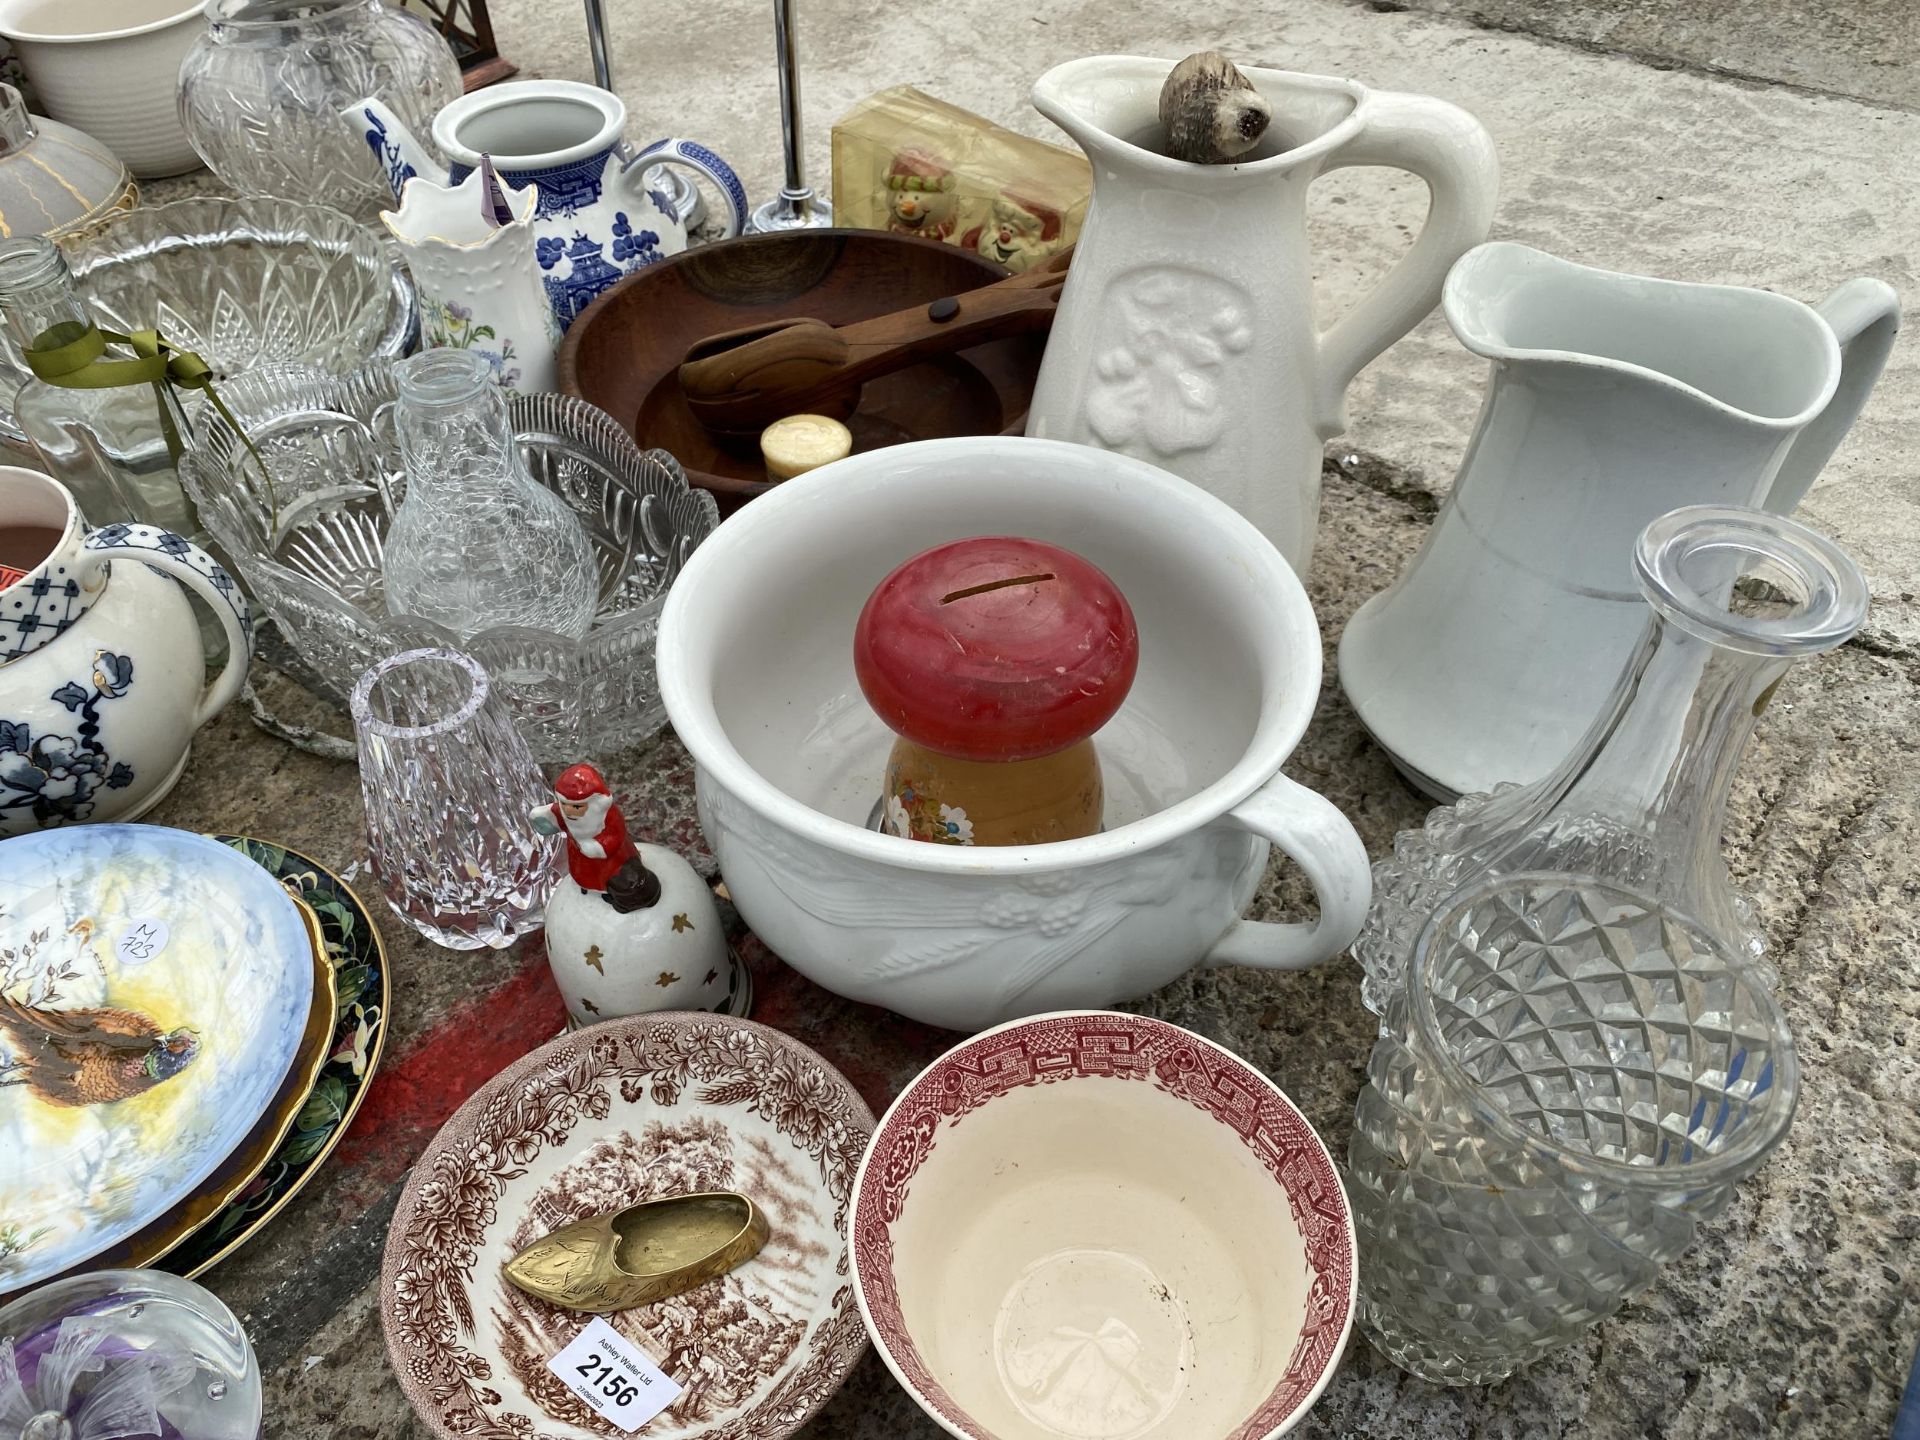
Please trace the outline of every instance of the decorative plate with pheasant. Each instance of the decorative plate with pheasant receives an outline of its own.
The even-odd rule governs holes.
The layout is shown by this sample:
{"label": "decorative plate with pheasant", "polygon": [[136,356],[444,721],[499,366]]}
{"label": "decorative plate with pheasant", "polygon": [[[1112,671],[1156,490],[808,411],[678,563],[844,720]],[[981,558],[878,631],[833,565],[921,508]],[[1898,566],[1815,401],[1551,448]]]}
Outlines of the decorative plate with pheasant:
{"label": "decorative plate with pheasant", "polygon": [[145,1225],[181,1199],[239,1143],[274,1096],[295,1053],[310,1005],[313,980],[311,946],[295,905],[271,876],[222,844],[185,832],[149,825],[99,825],[40,832],[0,843],[0,1155],[0,1291],[15,1289],[66,1269]]}

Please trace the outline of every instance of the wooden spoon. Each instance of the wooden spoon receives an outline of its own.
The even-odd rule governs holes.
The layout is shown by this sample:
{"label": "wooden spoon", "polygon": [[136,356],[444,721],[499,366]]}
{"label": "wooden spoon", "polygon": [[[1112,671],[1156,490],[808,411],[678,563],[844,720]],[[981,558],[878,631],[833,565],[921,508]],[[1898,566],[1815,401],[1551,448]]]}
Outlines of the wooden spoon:
{"label": "wooden spoon", "polygon": [[864,382],[933,357],[1017,334],[1050,329],[1071,256],[1071,247],[1032,270],[957,296],[838,328],[808,317],[779,320],[710,336],[692,346],[677,374],[690,412],[719,440],[755,441],[765,427],[794,413],[821,414],[844,420],[855,411]]}

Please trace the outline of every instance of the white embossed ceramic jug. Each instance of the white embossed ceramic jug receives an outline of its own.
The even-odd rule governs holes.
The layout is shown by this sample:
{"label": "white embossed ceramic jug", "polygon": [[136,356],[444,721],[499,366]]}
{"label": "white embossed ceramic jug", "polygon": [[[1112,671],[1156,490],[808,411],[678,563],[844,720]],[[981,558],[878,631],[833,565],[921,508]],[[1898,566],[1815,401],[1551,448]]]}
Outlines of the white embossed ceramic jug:
{"label": "white embossed ceramic jug", "polygon": [[[1434,98],[1372,90],[1348,80],[1242,67],[1274,111],[1267,134],[1245,162],[1217,165],[1185,163],[1147,147],[1159,133],[1156,102],[1172,62],[1110,55],[1072,61],[1043,74],[1032,91],[1033,104],[1077,141],[1093,163],[1094,194],[1034,393],[1027,434],[1097,446],[1147,460],[1209,490],[1253,522],[1304,577],[1318,520],[1322,443],[1345,428],[1345,392],[1354,375],[1432,309],[1450,265],[1489,232],[1498,170],[1490,137],[1471,114]],[[1430,213],[1413,247],[1368,295],[1324,332],[1315,321],[1305,199],[1313,179],[1331,170],[1357,166],[1395,166],[1421,177],[1431,189]]]}
{"label": "white embossed ceramic jug", "polygon": [[[418,175],[405,181],[398,210],[382,210],[381,220],[400,248],[419,291],[423,347],[468,349],[485,356],[494,384],[527,395],[559,389],[555,355],[562,331],[542,283],[532,222],[541,195],[537,184],[506,191],[477,169],[450,187]],[[503,224],[498,206],[510,217]]]}
{"label": "white embossed ceramic jug", "polygon": [[1561,762],[1600,714],[1645,627],[1646,604],[1631,567],[1636,539],[1651,521],[1678,507],[1703,504],[1749,506],[1790,514],[1845,434],[1877,381],[1900,321],[1897,296],[1887,284],[1863,277],[1843,284],[1816,309],[1785,296],[1739,286],[1683,283],[1598,270],[1504,241],[1481,246],[1459,262],[1445,285],[1444,312],[1463,345],[1492,362],[1489,390],[1459,474],[1424,547],[1392,589],[1367,601],[1348,624],[1339,647],[1339,679],[1361,720],[1415,785],[1443,799],[1539,779]]}

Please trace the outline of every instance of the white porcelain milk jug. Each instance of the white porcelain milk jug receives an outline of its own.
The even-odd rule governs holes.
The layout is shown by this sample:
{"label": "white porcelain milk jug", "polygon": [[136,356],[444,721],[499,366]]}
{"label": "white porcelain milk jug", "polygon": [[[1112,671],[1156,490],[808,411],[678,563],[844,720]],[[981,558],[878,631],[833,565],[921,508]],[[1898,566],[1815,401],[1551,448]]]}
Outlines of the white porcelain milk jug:
{"label": "white porcelain milk jug", "polygon": [[[1372,90],[1348,80],[1242,67],[1274,112],[1267,134],[1244,162],[1210,166],[1178,161],[1148,146],[1158,134],[1157,103],[1172,62],[1110,55],[1073,61],[1050,70],[1033,86],[1032,103],[1078,142],[1093,163],[1094,193],[1034,393],[1027,434],[1097,446],[1147,460],[1209,490],[1249,518],[1304,577],[1318,524],[1322,443],[1345,428],[1345,392],[1354,375],[1429,312],[1452,262],[1489,232],[1498,171],[1490,137],[1469,113],[1437,99]],[[1432,191],[1428,217],[1411,251],[1352,310],[1322,332],[1315,321],[1306,226],[1306,193],[1317,175],[1352,166],[1392,166],[1420,176]]]}
{"label": "white porcelain milk jug", "polygon": [[1723,503],[1791,513],[1847,431],[1877,381],[1900,321],[1897,297],[1884,282],[1860,278],[1842,285],[1817,308],[1759,289],[1644,278],[1589,268],[1514,243],[1481,245],[1457,264],[1445,286],[1444,311],[1460,342],[1492,362],[1488,393],[1453,488],[1422,550],[1392,589],[1367,601],[1350,622],[1339,645],[1339,679],[1360,718],[1413,783],[1442,799],[1538,779],[1562,760],[1596,718],[1646,626],[1645,602],[1631,570],[1635,539],[1652,520],[1680,506]]}

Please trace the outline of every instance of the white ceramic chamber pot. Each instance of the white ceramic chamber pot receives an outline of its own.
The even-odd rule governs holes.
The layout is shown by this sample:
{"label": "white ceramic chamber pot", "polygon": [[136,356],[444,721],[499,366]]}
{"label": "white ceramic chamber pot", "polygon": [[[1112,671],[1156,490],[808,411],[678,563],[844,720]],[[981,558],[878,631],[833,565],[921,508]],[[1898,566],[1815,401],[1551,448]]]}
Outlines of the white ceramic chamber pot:
{"label": "white ceramic chamber pot", "polygon": [[1791,513],[1846,433],[1877,381],[1900,323],[1899,299],[1889,285],[1866,277],[1843,283],[1816,308],[1770,291],[1619,274],[1573,263],[1525,246],[1500,241],[1478,247],[1456,265],[1445,286],[1443,311],[1462,344],[1491,362],[1488,394],[1449,496],[1421,550],[1392,588],[1364,603],[1339,642],[1339,679],[1360,719],[1414,784],[1443,799],[1542,778],[1569,753],[1598,715],[1645,629],[1646,605],[1631,565],[1637,539],[1648,523],[1681,506],[1715,503]]}
{"label": "white ceramic chamber pot", "polygon": [[75,126],[109,148],[138,179],[175,175],[201,166],[178,112],[176,94],[180,64],[204,29],[204,0],[0,0],[0,32],[18,57],[45,112],[53,119]]}
{"label": "white ceramic chamber pot", "polygon": [[853,1285],[876,1348],[909,1395],[948,1433],[969,1440],[1267,1440],[1292,1432],[1333,1377],[1349,1335],[1358,1287],[1353,1221],[1334,1163],[1320,1139],[1273,1081],[1222,1047],[1163,1021],[1120,1013],[1080,1012],[1033,1017],[991,1030],[952,1049],[911,1082],[877,1127],[853,1187]]}
{"label": "white ceramic chamber pot", "polygon": [[[0,466],[0,513],[10,527],[43,528],[58,537],[47,554],[0,588],[0,838],[67,823],[135,819],[167,795],[184,769],[193,735],[238,694],[246,674],[252,640],[248,603],[230,577],[202,550],[175,534],[144,524],[112,524],[89,532],[69,491],[45,474]],[[176,579],[204,599],[227,636],[229,652],[224,668],[208,683],[199,624]]]}
{"label": "white ceramic chamber pot", "polygon": [[[700,819],[737,908],[773,951],[825,988],[930,1023],[966,1030],[1057,1008],[1103,1004],[1149,992],[1202,961],[1289,968],[1318,964],[1342,950],[1357,931],[1370,893],[1366,853],[1351,826],[1328,801],[1278,773],[1313,713],[1322,675],[1320,638],[1305,590],[1277,551],[1229,507],[1152,465],[1079,446],[1010,436],[923,441],[850,457],[785,483],[729,519],[691,557],[663,612],[657,655],[663,703],[695,762]],[[894,737],[864,701],[852,668],[854,622],[873,587],[902,560],[935,544],[986,533],[1020,535],[1070,548],[1104,570],[1128,599],[1140,630],[1140,669],[1125,706],[1097,736],[1107,797],[1105,832],[1082,839],[1027,847],[952,847],[867,830]],[[1304,869],[1320,901],[1318,922],[1277,926],[1242,920],[1273,843]]]}

